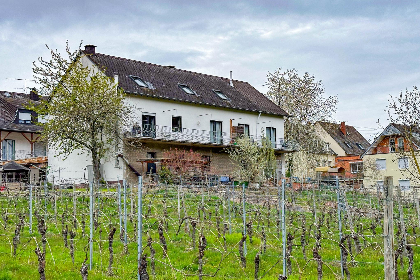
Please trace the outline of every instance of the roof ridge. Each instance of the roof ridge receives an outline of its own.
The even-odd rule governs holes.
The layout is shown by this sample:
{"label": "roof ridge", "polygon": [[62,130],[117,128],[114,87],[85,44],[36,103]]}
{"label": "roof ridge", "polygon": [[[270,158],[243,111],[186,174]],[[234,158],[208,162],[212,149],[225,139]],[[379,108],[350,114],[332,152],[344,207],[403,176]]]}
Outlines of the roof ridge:
{"label": "roof ridge", "polygon": [[[229,80],[231,79],[227,77],[218,76],[210,74],[197,72],[198,71],[194,71],[173,67],[173,68],[167,65],[158,64],[154,63],[146,62],[144,61],[127,58],[100,53],[95,53],[95,55],[100,54],[98,55],[107,56],[113,58],[129,61],[137,62],[155,66],[168,68],[170,69],[174,69],[176,70],[190,73],[195,74],[203,75],[211,77],[224,79]],[[236,79],[232,79],[232,81],[236,82],[240,82],[249,84],[248,82]]]}

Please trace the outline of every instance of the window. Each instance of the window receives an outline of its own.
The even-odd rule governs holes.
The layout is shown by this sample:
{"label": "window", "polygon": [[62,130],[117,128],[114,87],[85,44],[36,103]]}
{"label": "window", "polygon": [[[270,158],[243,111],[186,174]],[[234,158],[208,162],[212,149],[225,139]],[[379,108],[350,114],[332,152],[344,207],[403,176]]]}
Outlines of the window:
{"label": "window", "polygon": [[155,115],[145,114],[143,114],[142,117],[142,129],[143,131],[142,136],[144,137],[148,137],[155,138],[156,136],[156,120]]}
{"label": "window", "polygon": [[221,144],[223,143],[222,132],[222,122],[218,121],[210,121],[210,142],[212,143]]}
{"label": "window", "polygon": [[37,157],[46,156],[47,154],[46,150],[46,146],[45,142],[35,142],[34,145],[34,156]]}
{"label": "window", "polygon": [[406,191],[410,189],[410,180],[402,179],[403,180],[399,180],[399,185],[402,191]]}
{"label": "window", "polygon": [[376,166],[378,170],[385,170],[386,168],[386,159],[376,159]]}
{"label": "window", "polygon": [[149,88],[148,84],[141,79],[141,78],[134,76],[130,76],[137,85],[143,88]]}
{"label": "window", "polygon": [[31,124],[31,113],[27,112],[19,112],[19,123],[22,124]]}
{"label": "window", "polygon": [[409,158],[407,157],[403,157],[405,158],[400,158],[398,159],[398,163],[399,169],[408,169],[409,167]]}
{"label": "window", "polygon": [[350,143],[346,142],[345,141],[346,146],[351,149],[352,147]]}
{"label": "window", "polygon": [[197,94],[191,89],[191,88],[186,85],[182,84],[177,85],[185,92],[188,94],[193,95]]}
{"label": "window", "polygon": [[382,180],[378,181],[377,180],[376,186],[377,184],[378,191],[383,192],[384,188],[384,181]]}
{"label": "window", "polygon": [[390,152],[393,153],[395,152],[395,138],[390,138],[389,142]]}
{"label": "window", "polygon": [[359,149],[364,150],[364,148],[360,143],[356,143],[356,145]]}
{"label": "window", "polygon": [[182,132],[182,120],[181,116],[172,116],[172,132]]}
{"label": "window", "polygon": [[401,137],[399,138],[398,139],[398,147],[399,151],[404,151],[404,139],[405,138]]}
{"label": "window", "polygon": [[272,127],[266,127],[266,137],[271,143],[273,148],[275,148],[276,142],[276,128]]}
{"label": "window", "polygon": [[7,139],[6,139],[2,141],[2,160],[15,160],[15,140]]}
{"label": "window", "polygon": [[354,174],[362,173],[363,171],[363,163],[361,162],[353,162],[355,163],[350,163],[350,165],[351,173]]}
{"label": "window", "polygon": [[250,136],[249,125],[247,124],[238,124],[238,128],[239,127],[243,128],[243,132],[242,135]]}
{"label": "window", "polygon": [[220,98],[224,100],[228,100],[227,96],[221,91],[219,90],[213,90]]}
{"label": "window", "polygon": [[156,158],[156,152],[147,152],[147,158],[153,159]]}

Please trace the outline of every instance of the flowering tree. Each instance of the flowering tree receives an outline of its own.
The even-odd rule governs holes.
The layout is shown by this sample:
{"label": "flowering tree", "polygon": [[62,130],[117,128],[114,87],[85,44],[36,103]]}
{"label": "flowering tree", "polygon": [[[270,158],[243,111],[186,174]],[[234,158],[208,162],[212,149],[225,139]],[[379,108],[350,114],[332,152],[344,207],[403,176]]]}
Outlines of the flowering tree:
{"label": "flowering tree", "polygon": [[47,121],[39,124],[43,127],[43,138],[48,141],[48,144],[58,150],[62,155],[68,155],[77,149],[81,149],[89,153],[91,157],[95,181],[99,183],[100,175],[100,163],[110,149],[114,148],[119,134],[119,130],[128,112],[128,108],[123,104],[124,94],[112,78],[107,77],[102,71],[96,71],[82,64],[84,53],[80,51],[80,45],[78,50],[71,52],[67,41],[66,56],[64,57],[56,50],[49,49],[52,57],[47,61],[41,57],[34,63],[33,70],[35,81],[40,86],[39,90],[44,96],[37,105],[33,105],[31,109]]}
{"label": "flowering tree", "polygon": [[241,180],[255,182],[274,176],[276,167],[276,160],[274,150],[271,145],[271,142],[267,139],[263,139],[260,146],[257,142],[250,141],[252,140],[246,136],[236,138],[236,144],[228,148],[229,157],[236,163],[236,169],[233,176]]}
{"label": "flowering tree", "polygon": [[[333,121],[332,116],[336,111],[338,101],[337,96],[330,96],[324,97],[325,92],[322,82],[315,79],[315,77],[306,72],[303,76],[299,75],[296,69],[283,71],[281,68],[273,73],[268,73],[268,80],[266,84],[268,87],[267,95],[272,101],[283,108],[290,116],[285,121],[285,137],[289,144],[294,146],[295,149],[301,152],[286,155],[289,166],[301,166],[297,163],[303,154],[308,168],[313,168],[320,159],[316,155],[325,153],[323,146],[318,144],[323,141],[317,135],[314,125],[317,121]],[[308,173],[304,170],[303,173]]]}
{"label": "flowering tree", "polygon": [[192,150],[186,151],[188,150],[174,148],[176,149],[171,149],[163,152],[164,159],[163,164],[174,174],[183,176],[192,173],[196,174],[198,173],[202,174],[205,163],[203,159],[201,154]]}

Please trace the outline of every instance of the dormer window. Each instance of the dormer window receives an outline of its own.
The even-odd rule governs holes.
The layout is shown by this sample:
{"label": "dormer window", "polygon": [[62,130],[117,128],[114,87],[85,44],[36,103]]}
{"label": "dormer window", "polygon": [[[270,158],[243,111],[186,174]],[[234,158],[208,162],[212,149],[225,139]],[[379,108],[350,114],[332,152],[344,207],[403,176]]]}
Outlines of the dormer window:
{"label": "dormer window", "polygon": [[364,148],[360,143],[356,143],[357,147],[362,150],[364,150]]}
{"label": "dormer window", "polygon": [[352,148],[353,147],[349,144],[351,143],[346,142],[345,143],[348,148]]}
{"label": "dormer window", "polygon": [[221,91],[219,90],[213,90],[213,92],[217,94],[220,98],[224,100],[228,100],[227,96]]}
{"label": "dormer window", "polygon": [[140,78],[136,76],[130,76],[131,79],[139,86],[143,88],[149,88],[148,84],[145,82]]}
{"label": "dormer window", "polygon": [[31,124],[31,113],[27,112],[19,112],[18,116],[19,118],[19,123],[22,124]]}
{"label": "dormer window", "polygon": [[195,90],[194,92],[191,88],[184,84],[179,84],[178,86],[185,92],[188,94],[193,95],[197,94],[195,92]]}

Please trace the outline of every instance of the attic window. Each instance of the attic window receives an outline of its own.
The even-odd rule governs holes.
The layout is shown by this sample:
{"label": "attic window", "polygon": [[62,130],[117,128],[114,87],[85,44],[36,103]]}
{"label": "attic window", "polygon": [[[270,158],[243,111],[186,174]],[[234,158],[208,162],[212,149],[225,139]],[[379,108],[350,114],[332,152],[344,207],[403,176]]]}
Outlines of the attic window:
{"label": "attic window", "polygon": [[353,147],[349,144],[351,143],[346,142],[345,143],[348,148],[352,148]]}
{"label": "attic window", "polygon": [[222,91],[218,90],[213,90],[220,98],[224,100],[228,100],[228,99],[224,93]]}
{"label": "attic window", "polygon": [[178,86],[185,92],[188,94],[193,95],[197,94],[191,89],[191,88],[184,84],[179,84]]}
{"label": "attic window", "polygon": [[139,86],[143,88],[149,88],[149,87],[146,82],[145,82],[140,78],[136,76],[130,76],[131,79]]}
{"label": "attic window", "polygon": [[364,148],[360,143],[356,143],[357,147],[362,150],[364,150]]}

